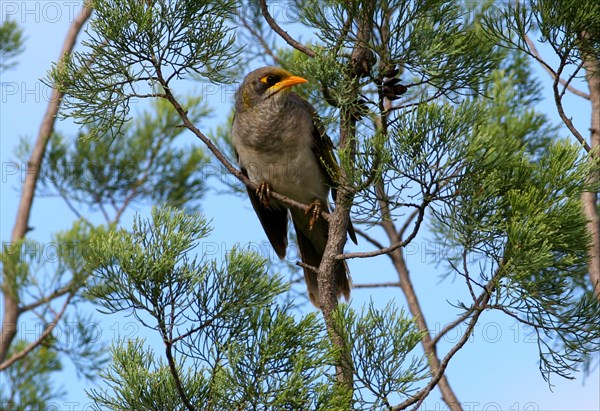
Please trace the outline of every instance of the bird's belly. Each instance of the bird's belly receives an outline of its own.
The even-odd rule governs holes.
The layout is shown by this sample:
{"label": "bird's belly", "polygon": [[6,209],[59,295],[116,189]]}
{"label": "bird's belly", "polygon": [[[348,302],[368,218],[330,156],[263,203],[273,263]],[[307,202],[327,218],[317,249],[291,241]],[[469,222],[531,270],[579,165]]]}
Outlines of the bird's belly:
{"label": "bird's belly", "polygon": [[[250,179],[256,183],[267,182],[275,192],[300,202],[307,204],[316,199],[327,201],[328,189],[320,166],[311,150],[300,150],[297,156],[292,156],[281,153],[261,153],[259,161],[244,163],[240,152],[240,159],[247,171]],[[252,158],[258,158],[253,154]]]}

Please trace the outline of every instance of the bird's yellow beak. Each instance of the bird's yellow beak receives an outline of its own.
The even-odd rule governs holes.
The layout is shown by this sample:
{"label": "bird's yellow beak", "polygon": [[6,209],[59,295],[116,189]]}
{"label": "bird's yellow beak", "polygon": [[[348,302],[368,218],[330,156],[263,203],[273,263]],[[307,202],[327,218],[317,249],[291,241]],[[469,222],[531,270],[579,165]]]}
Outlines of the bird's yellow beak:
{"label": "bird's yellow beak", "polygon": [[309,81],[301,77],[292,75],[281,81],[275,84],[268,89],[271,93],[271,95],[276,93],[282,90],[298,84],[303,84]]}

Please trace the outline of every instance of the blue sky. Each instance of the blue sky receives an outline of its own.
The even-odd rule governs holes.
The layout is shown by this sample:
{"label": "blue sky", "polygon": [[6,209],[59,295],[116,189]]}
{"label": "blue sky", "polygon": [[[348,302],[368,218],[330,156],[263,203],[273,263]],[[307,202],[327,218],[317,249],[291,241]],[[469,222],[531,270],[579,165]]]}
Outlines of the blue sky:
{"label": "blue sky", "polygon": [[[598,369],[585,379],[580,376],[571,382],[554,376],[552,392],[537,369],[537,345],[527,330],[513,320],[495,313],[485,313],[466,346],[454,358],[447,371],[448,380],[466,410],[600,410],[599,376]],[[18,59],[18,67],[2,73],[0,124],[0,156],[2,168],[0,190],[0,238],[3,243],[9,241],[18,203],[23,176],[14,167],[14,152],[20,137],[26,137],[34,141],[51,92],[39,81],[57,58],[69,24],[79,9],[80,1],[0,1],[1,19],[9,17],[18,21],[24,29],[26,37],[25,51]],[[460,280],[440,282],[438,265],[446,251],[424,231],[407,250],[407,262],[430,328],[437,331],[454,319],[456,312],[450,305],[464,295],[464,285]],[[219,259],[236,244],[260,250],[267,258],[273,255],[258,221],[245,197],[223,194],[211,189],[202,202],[202,209],[214,228],[211,237],[201,244],[200,252],[209,250]],[[36,227],[31,236],[43,246],[49,242],[51,233],[69,227],[74,217],[61,200],[54,198],[37,198],[34,203],[30,225]],[[100,337],[109,341],[116,337],[153,336],[140,329],[133,319],[97,314],[97,321],[90,325],[97,329]],[[356,284],[378,281],[393,281],[397,278],[385,256],[367,261],[352,260],[349,264]],[[82,389],[88,385],[77,379],[69,365],[58,381],[66,388],[67,396],[56,404],[57,409],[84,409],[89,402]],[[215,115],[198,125],[201,130],[207,130],[221,123],[232,106],[232,91],[231,87],[212,94],[209,102],[215,109]],[[353,291],[352,306],[359,307],[371,298],[382,305],[393,299],[402,307],[405,301],[397,289],[358,289]],[[589,121],[589,104],[576,97],[568,96],[565,106],[580,130],[587,130]],[[422,410],[446,410],[436,390],[424,403]],[[33,320],[24,320],[19,325],[19,336],[35,335],[39,325]],[[558,119],[548,89],[546,99],[538,108],[554,119]],[[443,354],[459,337],[450,333],[443,339],[438,351]],[[75,133],[77,128],[69,122],[57,122],[57,129],[66,134]],[[186,134],[186,143],[201,144],[190,134]],[[549,77],[539,70],[544,85],[549,85]],[[132,220],[132,211],[121,220],[127,224]],[[137,210],[146,214],[149,208],[138,206]],[[355,251],[361,249],[350,245],[348,250]]]}

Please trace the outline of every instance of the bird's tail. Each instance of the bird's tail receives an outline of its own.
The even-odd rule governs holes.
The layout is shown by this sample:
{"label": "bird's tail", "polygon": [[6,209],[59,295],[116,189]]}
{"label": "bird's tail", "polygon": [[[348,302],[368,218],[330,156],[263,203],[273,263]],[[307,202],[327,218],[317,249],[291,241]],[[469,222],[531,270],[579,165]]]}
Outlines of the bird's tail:
{"label": "bird's tail", "polygon": [[[311,231],[308,226],[309,217],[304,215],[301,211],[292,212],[292,218],[297,236],[297,240],[302,262],[313,267],[318,268],[321,262],[327,240],[328,230],[328,222],[320,217]],[[336,267],[335,272],[336,290],[338,299],[342,294],[347,301],[350,297],[351,279],[348,267],[345,261],[340,261]],[[305,279],[307,286],[309,297],[313,305],[320,309],[320,301],[318,285],[317,273],[310,269],[303,267]]]}

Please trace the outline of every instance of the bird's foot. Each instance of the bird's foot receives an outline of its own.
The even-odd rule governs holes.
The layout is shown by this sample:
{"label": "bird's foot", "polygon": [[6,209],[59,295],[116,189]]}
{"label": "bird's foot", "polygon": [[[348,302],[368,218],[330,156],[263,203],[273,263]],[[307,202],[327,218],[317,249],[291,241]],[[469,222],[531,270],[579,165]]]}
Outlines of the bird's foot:
{"label": "bird's foot", "polygon": [[311,204],[307,210],[305,211],[305,215],[306,215],[310,214],[311,216],[309,222],[309,230],[312,230],[317,221],[320,217],[321,211],[322,211],[322,207],[321,202],[317,199],[315,199]]}
{"label": "bird's foot", "polygon": [[259,199],[266,208],[269,208],[270,204],[271,188],[270,184],[266,182],[261,182],[263,183],[260,183],[256,190],[256,193]]}

